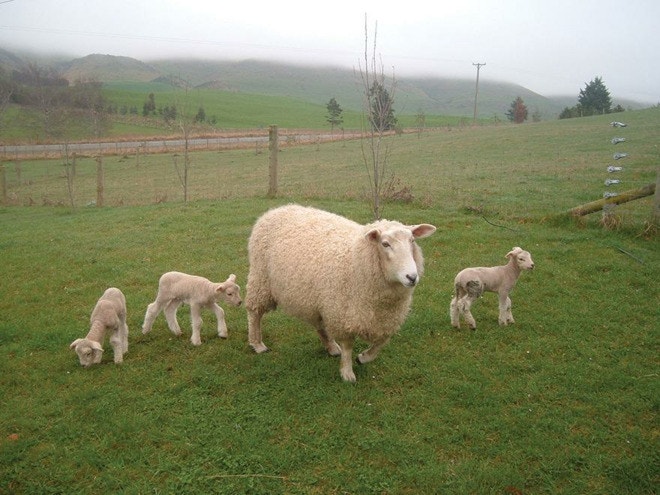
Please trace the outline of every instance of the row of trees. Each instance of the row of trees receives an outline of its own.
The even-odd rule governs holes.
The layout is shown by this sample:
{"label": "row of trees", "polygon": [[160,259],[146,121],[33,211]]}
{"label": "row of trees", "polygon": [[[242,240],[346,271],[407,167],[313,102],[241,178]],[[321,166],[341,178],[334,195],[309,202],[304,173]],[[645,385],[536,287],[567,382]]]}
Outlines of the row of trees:
{"label": "row of trees", "polygon": [[14,71],[10,74],[0,68],[0,117],[11,102],[34,111],[21,113],[19,118],[24,120],[23,125],[32,129],[35,135],[47,138],[60,138],[66,135],[67,130],[73,128],[86,131],[96,137],[102,136],[108,125],[106,102],[102,92],[102,83],[91,79],[79,79],[72,85],[53,70],[34,65],[30,65],[23,69]]}

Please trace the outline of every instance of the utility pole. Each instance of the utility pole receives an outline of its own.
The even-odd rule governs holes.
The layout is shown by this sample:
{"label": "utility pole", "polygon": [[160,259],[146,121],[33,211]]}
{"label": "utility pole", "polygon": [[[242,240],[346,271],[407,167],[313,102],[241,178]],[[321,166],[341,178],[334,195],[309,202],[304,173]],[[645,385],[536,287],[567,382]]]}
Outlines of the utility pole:
{"label": "utility pole", "polygon": [[473,63],[472,65],[477,67],[476,87],[475,92],[474,108],[473,123],[476,123],[477,113],[477,103],[479,84],[479,75],[481,66],[485,66],[487,64],[485,63]]}

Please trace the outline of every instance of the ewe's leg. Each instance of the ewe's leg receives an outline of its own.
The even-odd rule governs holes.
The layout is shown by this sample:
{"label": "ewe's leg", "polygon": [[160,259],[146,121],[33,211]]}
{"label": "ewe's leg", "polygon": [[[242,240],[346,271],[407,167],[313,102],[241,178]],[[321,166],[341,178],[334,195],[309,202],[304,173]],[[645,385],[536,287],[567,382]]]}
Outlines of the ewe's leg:
{"label": "ewe's leg", "polygon": [[260,323],[264,313],[257,310],[248,310],[248,337],[249,345],[253,348],[256,353],[262,353],[268,351],[268,349],[264,344],[262,340],[262,333]]}
{"label": "ewe's leg", "polygon": [[499,294],[499,324],[505,326],[509,323],[515,323],[512,315],[511,308],[511,301],[507,294]]}
{"label": "ewe's leg", "polygon": [[344,381],[355,382],[356,378],[352,366],[352,351],[354,342],[354,338],[348,337],[341,340],[338,343],[341,350],[340,371],[341,376]]}
{"label": "ewe's leg", "polygon": [[145,334],[149,332],[155,319],[158,315],[162,309],[162,306],[158,299],[152,303],[148,305],[142,329],[142,333]]}
{"label": "ewe's leg", "polygon": [[201,345],[201,338],[200,334],[202,322],[201,313],[202,306],[193,303],[191,306],[191,312],[192,330],[191,343],[196,346]]}
{"label": "ewe's leg", "polygon": [[221,338],[227,338],[228,334],[225,318],[225,313],[223,309],[215,302],[211,307],[216,316],[217,320],[217,326],[218,336]]}
{"label": "ewe's leg", "polygon": [[164,313],[169,327],[172,333],[179,337],[182,333],[176,317],[178,307],[183,303],[177,299],[167,302],[164,309]]}
{"label": "ewe's leg", "polygon": [[389,336],[385,336],[371,343],[371,346],[365,351],[358,355],[357,359],[358,363],[363,364],[373,361],[377,356],[382,347],[389,342],[390,338]]}
{"label": "ewe's leg", "polygon": [[454,296],[451,301],[450,306],[450,314],[451,324],[453,327],[460,328],[460,317],[459,312],[458,301],[457,296]]}
{"label": "ewe's leg", "polygon": [[330,356],[337,356],[341,355],[341,349],[337,342],[329,336],[321,320],[314,324],[320,339]]}

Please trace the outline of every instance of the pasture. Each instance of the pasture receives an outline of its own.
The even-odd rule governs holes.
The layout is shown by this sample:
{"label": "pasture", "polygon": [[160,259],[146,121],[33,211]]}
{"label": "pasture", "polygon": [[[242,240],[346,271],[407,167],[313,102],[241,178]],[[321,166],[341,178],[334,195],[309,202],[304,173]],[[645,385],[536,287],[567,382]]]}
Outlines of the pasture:
{"label": "pasture", "polygon": [[[420,240],[427,264],[406,323],[374,362],[356,368],[357,384],[341,382],[337,360],[326,355],[313,329],[277,311],[264,318],[264,340],[272,352],[257,356],[248,348],[245,310],[225,306],[229,339],[217,339],[213,314],[205,311],[201,347],[191,346],[188,308],[178,311],[184,336],[172,337],[161,314],[146,337],[140,331],[146,307],[156,295],[158,277],[167,270],[180,270],[220,281],[235,272],[245,295],[248,235],[256,218],[270,207],[294,201],[330,210],[362,223],[371,221],[360,141],[299,146],[283,144],[278,198],[267,198],[268,151],[262,150],[209,151],[192,155],[190,201],[185,204],[171,155],[104,157],[107,207],[88,207],[96,197],[94,159],[78,159],[72,209],[60,160],[5,162],[11,205],[0,207],[0,255],[3,278],[0,288],[0,493],[455,494],[654,494],[658,485],[658,277],[660,266],[657,232],[650,228],[652,197],[616,207],[622,223],[618,230],[602,230],[598,213],[578,221],[560,216],[569,208],[600,197],[614,150],[610,137],[626,132],[628,157],[621,177],[631,186],[655,181],[658,160],[659,110],[624,113],[627,130],[612,130],[607,116],[527,125],[448,129],[389,138],[388,162],[391,181],[383,216],[407,223],[429,222],[439,227],[431,238]],[[517,244],[533,253],[536,269],[522,274],[511,296],[516,325],[498,327],[496,297],[489,293],[472,307],[479,329],[451,329],[448,312],[454,274],[466,266],[504,264],[504,255]],[[130,345],[122,366],[114,365],[108,343],[102,365],[83,370],[68,344],[87,333],[89,316],[98,297],[111,285],[127,294]]]}

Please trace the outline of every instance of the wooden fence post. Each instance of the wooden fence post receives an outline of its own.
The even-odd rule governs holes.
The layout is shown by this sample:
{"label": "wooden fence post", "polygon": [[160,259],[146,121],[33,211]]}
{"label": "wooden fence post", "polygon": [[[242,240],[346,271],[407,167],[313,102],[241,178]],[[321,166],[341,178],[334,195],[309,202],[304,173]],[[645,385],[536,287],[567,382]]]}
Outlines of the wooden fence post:
{"label": "wooden fence post", "polygon": [[104,203],[104,178],[102,156],[100,155],[96,157],[97,167],[97,196],[96,207],[102,207]]}
{"label": "wooden fence post", "polygon": [[278,132],[276,124],[269,127],[269,186],[268,197],[275,197],[277,194],[278,151]]}
{"label": "wooden fence post", "polygon": [[1,196],[2,202],[3,205],[9,204],[7,202],[7,188],[6,173],[6,169],[4,165],[0,165],[0,186],[2,197]]}

